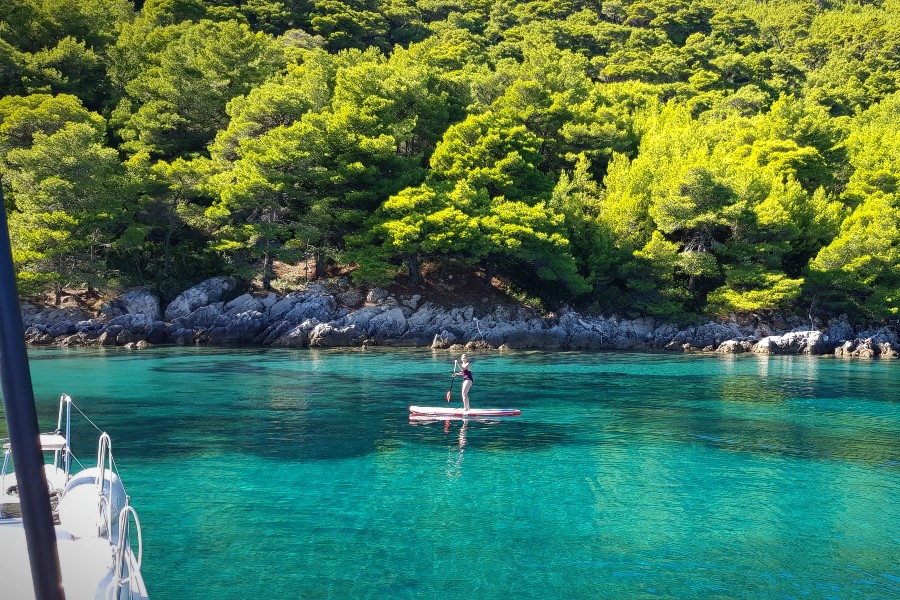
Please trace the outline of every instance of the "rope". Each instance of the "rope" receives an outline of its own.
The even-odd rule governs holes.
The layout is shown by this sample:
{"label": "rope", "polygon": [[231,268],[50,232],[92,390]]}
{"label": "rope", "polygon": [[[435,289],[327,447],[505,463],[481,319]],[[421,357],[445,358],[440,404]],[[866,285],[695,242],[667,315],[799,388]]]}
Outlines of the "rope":
{"label": "rope", "polygon": [[476,325],[478,332],[481,337],[481,341],[484,341],[484,336],[480,329],[479,321],[477,317],[473,317],[473,319]]}
{"label": "rope", "polygon": [[70,401],[70,403],[78,412],[80,414],[99,432],[103,434],[103,430],[92,421],[74,402],[75,401]]}
{"label": "rope", "polygon": [[[95,423],[70,399],[69,402],[82,417],[101,434],[106,433]],[[110,463],[113,471],[116,475],[121,476],[114,458],[110,450],[109,457]],[[74,459],[83,470],[85,468],[84,464],[70,451],[69,456]]]}

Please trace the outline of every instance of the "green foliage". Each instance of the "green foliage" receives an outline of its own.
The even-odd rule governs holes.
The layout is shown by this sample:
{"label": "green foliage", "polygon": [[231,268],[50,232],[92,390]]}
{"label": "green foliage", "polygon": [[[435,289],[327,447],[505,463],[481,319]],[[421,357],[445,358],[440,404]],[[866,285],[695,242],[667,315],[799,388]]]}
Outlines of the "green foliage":
{"label": "green foliage", "polygon": [[900,314],[900,228],[900,204],[896,195],[888,195],[879,192],[869,197],[845,220],[837,237],[819,252],[810,265],[820,284],[819,292],[837,306],[872,319],[893,318]]}
{"label": "green foliage", "polygon": [[51,2],[40,0],[6,0],[0,15],[0,35],[8,42],[23,52],[36,52],[54,47],[60,41],[68,37],[81,41],[98,53],[114,41],[120,26],[132,16],[133,7],[128,0],[55,0]]}
{"label": "green foliage", "polygon": [[[36,286],[51,286],[58,293],[67,285],[99,285],[104,277],[104,248],[113,237],[115,225],[122,215],[122,170],[116,151],[103,145],[102,134],[89,124],[71,122],[49,135],[42,132],[34,132],[31,147],[10,150],[7,156],[9,185],[16,210],[10,217],[11,239],[21,267],[23,286],[34,291]],[[27,273],[42,275],[35,278]]]}
{"label": "green foliage", "polygon": [[869,109],[853,122],[847,141],[853,171],[844,194],[845,200],[856,209],[840,224],[840,230],[836,237],[822,248],[810,263],[811,275],[816,291],[826,304],[870,319],[895,318],[900,312],[900,198],[897,174],[900,170],[900,136],[895,125],[900,117],[900,93],[895,93]]}
{"label": "green foliage", "polygon": [[24,86],[21,80],[26,55],[18,51],[16,48],[0,37],[0,97],[8,95],[20,94],[24,92]]}
{"label": "green foliage", "polygon": [[432,69],[412,63],[407,52],[398,51],[387,60],[377,52],[350,51],[333,56],[321,51],[310,52],[303,64],[288,70],[287,76],[273,79],[245,98],[233,101],[229,106],[233,122],[210,148],[221,172],[209,180],[220,198],[206,214],[231,220],[230,232],[236,224],[268,215],[267,223],[284,222],[286,227],[274,238],[279,245],[289,243],[291,227],[300,227],[315,238],[321,248],[338,247],[345,237],[354,233],[385,199],[413,181],[421,179],[419,164],[433,146],[439,132],[432,129],[447,119],[446,104]]}
{"label": "green foliage", "polygon": [[825,315],[845,310],[870,319],[896,318],[900,99],[900,2],[706,2],[687,0],[500,0],[150,0],[134,5],[126,0],[8,0],[0,14],[0,162],[22,285],[33,291],[88,284],[133,283],[152,282],[163,291],[224,270],[272,284],[274,261],[342,256],[355,264],[357,279],[382,284],[405,272],[415,282],[423,262],[458,262],[503,278],[508,288],[539,303],[567,302],[600,310],[681,318],[687,315],[814,307]]}
{"label": "green foliage", "polygon": [[[393,258],[399,255],[405,260],[409,279],[415,282],[419,277],[418,267],[421,260],[445,259],[451,257],[479,256],[483,240],[478,225],[477,213],[488,201],[486,194],[477,192],[463,181],[453,187],[448,184],[424,185],[406,188],[385,201],[370,223],[371,236],[364,240],[357,240],[351,252],[362,269],[380,264],[385,271],[394,271],[390,265]],[[362,281],[374,281],[365,270],[356,278]],[[373,249],[378,240],[382,240],[379,248]]]}
{"label": "green foliage", "polygon": [[821,12],[812,20],[808,37],[798,45],[810,70],[808,85],[810,97],[828,107],[833,114],[854,114],[881,100],[898,89],[897,70],[898,66],[897,41],[900,37],[900,23],[897,0],[887,0],[879,5],[848,6],[842,10]]}
{"label": "green foliage", "polygon": [[71,37],[64,38],[52,49],[38,51],[25,57],[23,82],[29,93],[62,93],[74,95],[80,98],[85,105],[99,108],[99,100],[106,94],[103,72],[100,67],[100,58],[82,42],[78,41]]}
{"label": "green foliage", "polygon": [[219,22],[204,20],[195,24],[173,25],[175,34],[160,51],[150,54],[146,68],[125,84],[125,100],[115,118],[121,121],[120,134],[125,141],[124,148],[132,153],[145,150],[162,157],[169,157],[202,149],[226,123],[225,107],[229,100],[245,93],[263,81],[282,65],[283,50],[276,41],[261,33],[254,33],[245,25],[231,21]]}
{"label": "green foliage", "polygon": [[481,197],[462,181],[454,190],[445,185],[436,189],[426,185],[406,189],[388,199],[381,207],[386,219],[379,225],[390,248],[400,252],[420,252],[432,255],[440,254],[457,256],[468,254],[477,254],[478,232],[478,218],[472,214],[486,203],[486,197]]}
{"label": "green foliage", "polygon": [[710,293],[708,297],[709,309],[714,312],[726,313],[750,312],[780,308],[786,308],[799,297],[804,282],[804,278],[790,279],[781,273],[766,272],[764,268],[758,266],[746,267],[736,266],[726,268],[726,284]]}
{"label": "green foliage", "polygon": [[106,130],[106,124],[102,117],[85,109],[77,98],[67,95],[52,96],[45,94],[34,94],[27,96],[9,96],[0,98],[0,161],[10,150],[31,148],[36,134],[52,135],[61,129],[72,123],[82,123],[90,125],[98,137],[102,137]]}
{"label": "green foliage", "polygon": [[585,154],[579,154],[573,173],[563,172],[553,192],[550,203],[552,209],[562,214],[564,218],[565,234],[571,245],[571,252],[576,264],[578,273],[591,288],[593,297],[597,298],[606,295],[617,275],[616,268],[620,261],[616,254],[614,234],[611,230],[600,218],[602,208],[600,188],[590,174],[591,165]]}
{"label": "green foliage", "polygon": [[491,203],[489,211],[480,221],[480,228],[487,241],[486,255],[488,260],[497,262],[507,269],[514,272],[525,269],[536,276],[539,281],[558,282],[573,296],[589,291],[588,285],[578,273],[575,262],[568,250],[569,243],[562,231],[564,217],[553,212],[542,202],[532,205],[520,202],[501,199]]}
{"label": "green foliage", "polygon": [[490,196],[504,196],[514,198],[524,198],[548,192],[551,184],[546,175],[538,169],[541,161],[540,153],[541,139],[529,130],[511,110],[497,113],[493,112],[469,116],[464,122],[450,127],[432,156],[431,166],[436,176],[452,181],[463,180],[473,187],[487,190]]}
{"label": "green foliage", "polygon": [[364,49],[370,46],[384,48],[387,24],[383,15],[377,11],[376,3],[369,0],[349,0],[345,2],[340,0],[314,0],[314,8],[310,23],[313,31],[325,39],[328,49],[334,51],[351,48]]}
{"label": "green foliage", "polygon": [[857,205],[867,197],[880,191],[886,194],[894,194],[898,192],[898,178],[900,178],[900,130],[896,127],[900,114],[900,93],[895,93],[871,108],[854,120],[846,142],[853,170],[844,193],[844,198],[852,205]]}

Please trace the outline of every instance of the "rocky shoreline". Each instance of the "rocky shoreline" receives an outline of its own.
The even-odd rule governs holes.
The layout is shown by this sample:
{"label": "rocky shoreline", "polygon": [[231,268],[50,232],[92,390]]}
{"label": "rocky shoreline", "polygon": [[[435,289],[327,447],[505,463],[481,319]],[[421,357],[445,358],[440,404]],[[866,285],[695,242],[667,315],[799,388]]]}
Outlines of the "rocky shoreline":
{"label": "rocky shoreline", "polygon": [[520,307],[493,306],[444,308],[423,300],[419,294],[392,296],[385,289],[359,290],[343,279],[331,284],[312,283],[303,291],[280,295],[273,293],[260,297],[249,294],[236,295],[237,281],[229,277],[213,277],[185,291],[162,310],[159,298],[148,290],[134,289],[103,305],[97,315],[81,309],[21,305],[27,343],[34,346],[71,347],[95,346],[141,348],[161,344],[188,345],[250,345],[274,347],[360,347],[365,346],[504,349],[655,351],[827,355],[868,358],[900,358],[900,342],[895,328],[856,328],[842,316],[814,329],[794,317],[773,323],[712,322],[683,328],[646,318],[588,317],[569,310],[548,316]]}

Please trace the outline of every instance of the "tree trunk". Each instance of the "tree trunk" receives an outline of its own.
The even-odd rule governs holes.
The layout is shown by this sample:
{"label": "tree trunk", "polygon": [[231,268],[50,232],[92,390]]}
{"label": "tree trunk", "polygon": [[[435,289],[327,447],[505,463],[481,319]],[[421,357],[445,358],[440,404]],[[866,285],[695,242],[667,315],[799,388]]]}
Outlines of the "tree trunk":
{"label": "tree trunk", "polygon": [[273,274],[273,264],[272,255],[267,251],[263,256],[263,263],[262,284],[264,291],[271,291],[271,281]]}
{"label": "tree trunk", "polygon": [[407,255],[407,264],[410,284],[419,285],[421,282],[421,278],[419,270],[419,264],[417,254],[416,252],[409,252]]}
{"label": "tree trunk", "polygon": [[178,201],[174,199],[170,208],[168,225],[165,238],[164,247],[164,256],[163,277],[166,278],[169,276],[171,260],[171,239],[174,232]]}
{"label": "tree trunk", "polygon": [[315,253],[315,275],[316,279],[320,279],[325,277],[324,258],[324,251],[318,249]]}
{"label": "tree trunk", "polygon": [[485,272],[485,285],[491,288],[496,268],[496,262],[493,258],[489,258],[486,263]]}

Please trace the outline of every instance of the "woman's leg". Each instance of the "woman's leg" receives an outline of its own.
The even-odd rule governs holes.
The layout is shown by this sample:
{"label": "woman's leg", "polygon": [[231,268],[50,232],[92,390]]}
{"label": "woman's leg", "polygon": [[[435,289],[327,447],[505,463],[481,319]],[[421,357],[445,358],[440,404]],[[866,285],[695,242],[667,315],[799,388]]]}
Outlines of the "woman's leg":
{"label": "woman's leg", "polygon": [[468,411],[470,407],[469,402],[469,397],[468,393],[471,386],[473,382],[470,380],[464,380],[462,385],[462,389],[461,393],[464,406],[464,410]]}

